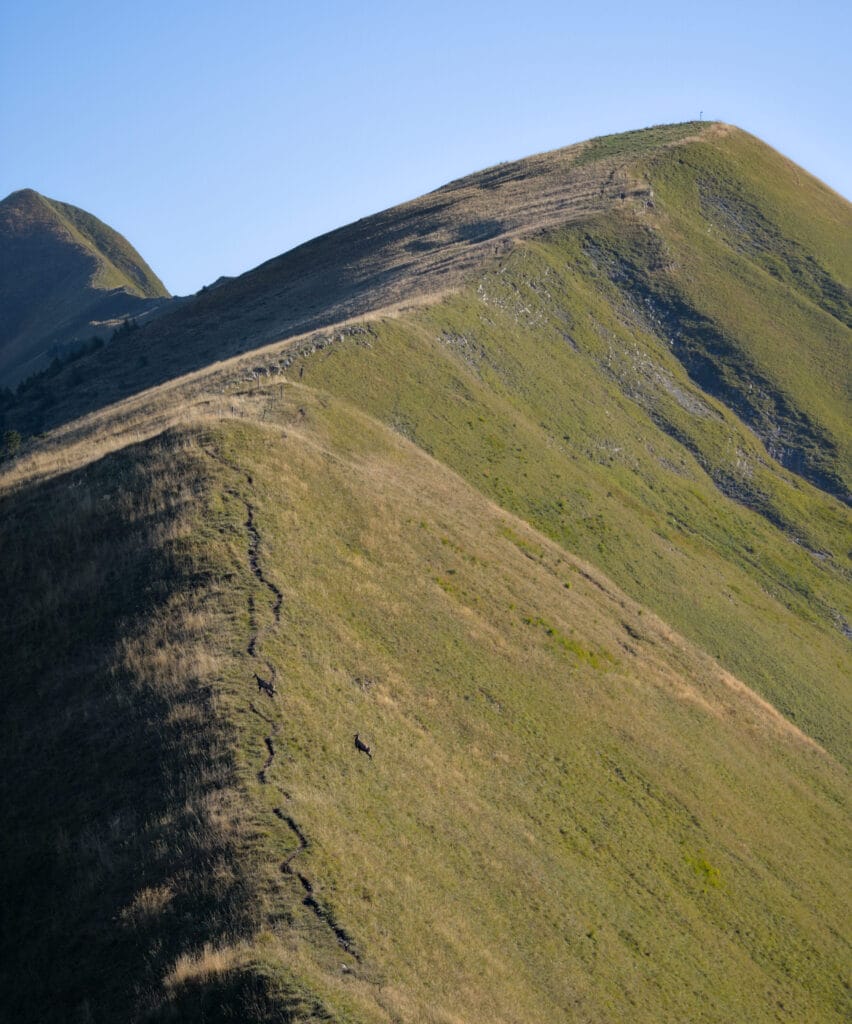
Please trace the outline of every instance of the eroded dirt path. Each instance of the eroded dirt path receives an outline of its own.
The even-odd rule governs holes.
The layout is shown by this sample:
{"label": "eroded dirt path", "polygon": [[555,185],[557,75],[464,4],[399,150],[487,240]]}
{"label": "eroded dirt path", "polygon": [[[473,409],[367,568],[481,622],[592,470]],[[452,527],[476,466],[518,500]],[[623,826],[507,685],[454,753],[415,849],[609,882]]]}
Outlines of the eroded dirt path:
{"label": "eroded dirt path", "polygon": [[320,903],[314,894],[313,885],[305,875],[294,869],[293,862],[298,856],[309,849],[310,843],[296,822],[280,808],[276,807],[272,812],[287,825],[298,841],[298,847],[289,853],[280,864],[280,869],[283,874],[293,877],[298,881],[304,891],[303,904],[331,929],[340,947],[360,963],[361,957],[356,948],[353,937],[340,925],[330,908]]}
{"label": "eroded dirt path", "polygon": [[[244,528],[247,535],[247,563],[251,573],[268,595],[272,619],[269,625],[260,627],[254,593],[249,593],[248,606],[250,629],[245,651],[263,671],[254,670],[254,680],[259,694],[274,704],[278,696],[278,674],[275,666],[262,652],[262,641],[267,634],[280,626],[284,597],[282,590],[266,575],[261,556],[262,540],[256,518],[256,507],[247,494],[235,488],[227,488],[224,493],[243,504],[245,511]],[[303,892],[301,902],[331,933],[340,949],[360,965],[362,958],[350,933],[340,925],[331,909],[316,896],[313,883],[302,873],[293,867],[294,860],[310,848],[310,841],[296,821],[278,806],[272,812],[295,838],[298,844],[279,865],[281,873],[299,884]],[[264,712],[250,699],[249,709],[267,724],[270,731],[264,738],[266,754],[256,776],[262,785],[271,785],[270,774],[278,754],[275,738],[280,726],[273,716]],[[245,470],[230,462],[213,449],[205,446],[204,451],[211,458],[243,478],[249,495],[253,488],[253,477]],[[285,799],[290,797],[281,787],[275,786]]]}

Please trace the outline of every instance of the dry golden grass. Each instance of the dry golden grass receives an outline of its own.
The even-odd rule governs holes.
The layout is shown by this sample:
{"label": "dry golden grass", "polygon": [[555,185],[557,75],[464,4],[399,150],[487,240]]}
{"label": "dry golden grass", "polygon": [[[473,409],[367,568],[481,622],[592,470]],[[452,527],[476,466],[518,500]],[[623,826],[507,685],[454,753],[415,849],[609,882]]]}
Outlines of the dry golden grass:
{"label": "dry golden grass", "polygon": [[199,952],[181,954],[165,977],[164,982],[165,989],[173,989],[191,982],[208,984],[218,976],[230,971],[244,960],[248,947],[244,945],[219,947],[214,947],[208,942]]}
{"label": "dry golden grass", "polygon": [[136,894],[132,902],[120,912],[122,920],[134,926],[144,920],[162,914],[174,897],[174,891],[172,886],[165,884],[160,886],[143,888]]}

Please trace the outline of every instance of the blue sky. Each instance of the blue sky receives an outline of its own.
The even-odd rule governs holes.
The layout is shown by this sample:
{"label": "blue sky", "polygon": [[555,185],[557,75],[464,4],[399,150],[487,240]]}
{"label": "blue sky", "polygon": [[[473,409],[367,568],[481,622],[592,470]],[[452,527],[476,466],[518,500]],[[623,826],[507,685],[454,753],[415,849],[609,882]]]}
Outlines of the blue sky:
{"label": "blue sky", "polygon": [[302,241],[483,167],[610,132],[699,117],[729,121],[757,134],[848,197],[852,195],[850,52],[852,5],[838,2],[715,3],[556,3],[539,0],[443,3],[328,2],[180,2],[31,2],[0,5],[0,197],[23,186],[83,207],[124,233],[175,293],[189,293],[222,274],[238,274]]}

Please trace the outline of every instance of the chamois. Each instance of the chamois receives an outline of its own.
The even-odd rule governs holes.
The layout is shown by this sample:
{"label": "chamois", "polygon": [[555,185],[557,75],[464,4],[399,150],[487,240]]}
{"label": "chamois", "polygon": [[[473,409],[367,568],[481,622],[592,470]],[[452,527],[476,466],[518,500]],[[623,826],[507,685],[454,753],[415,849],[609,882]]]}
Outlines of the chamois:
{"label": "chamois", "polygon": [[371,747],[362,740],[357,732],[354,737],[355,745],[357,750],[366,754],[372,760],[372,754]]}
{"label": "chamois", "polygon": [[275,688],[274,683],[265,680],[256,673],[254,673],[257,682],[258,690],[266,693],[270,697],[274,697],[275,693]]}

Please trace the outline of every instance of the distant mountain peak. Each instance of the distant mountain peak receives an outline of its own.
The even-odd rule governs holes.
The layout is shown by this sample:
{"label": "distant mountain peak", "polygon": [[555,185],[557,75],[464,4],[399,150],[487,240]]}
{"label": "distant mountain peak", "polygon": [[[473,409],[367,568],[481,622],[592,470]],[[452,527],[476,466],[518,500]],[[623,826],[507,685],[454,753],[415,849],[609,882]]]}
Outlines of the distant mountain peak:
{"label": "distant mountain peak", "polygon": [[34,201],[43,200],[44,198],[40,193],[33,189],[29,188],[22,189],[13,191],[0,202],[0,207],[18,207]]}
{"label": "distant mountain peak", "polygon": [[13,192],[0,202],[0,304],[4,313],[0,333],[0,384],[13,384],[43,367],[54,357],[97,334],[110,333],[104,325],[147,314],[170,297],[168,290],[126,238],[85,210],[44,196],[30,187]]}

